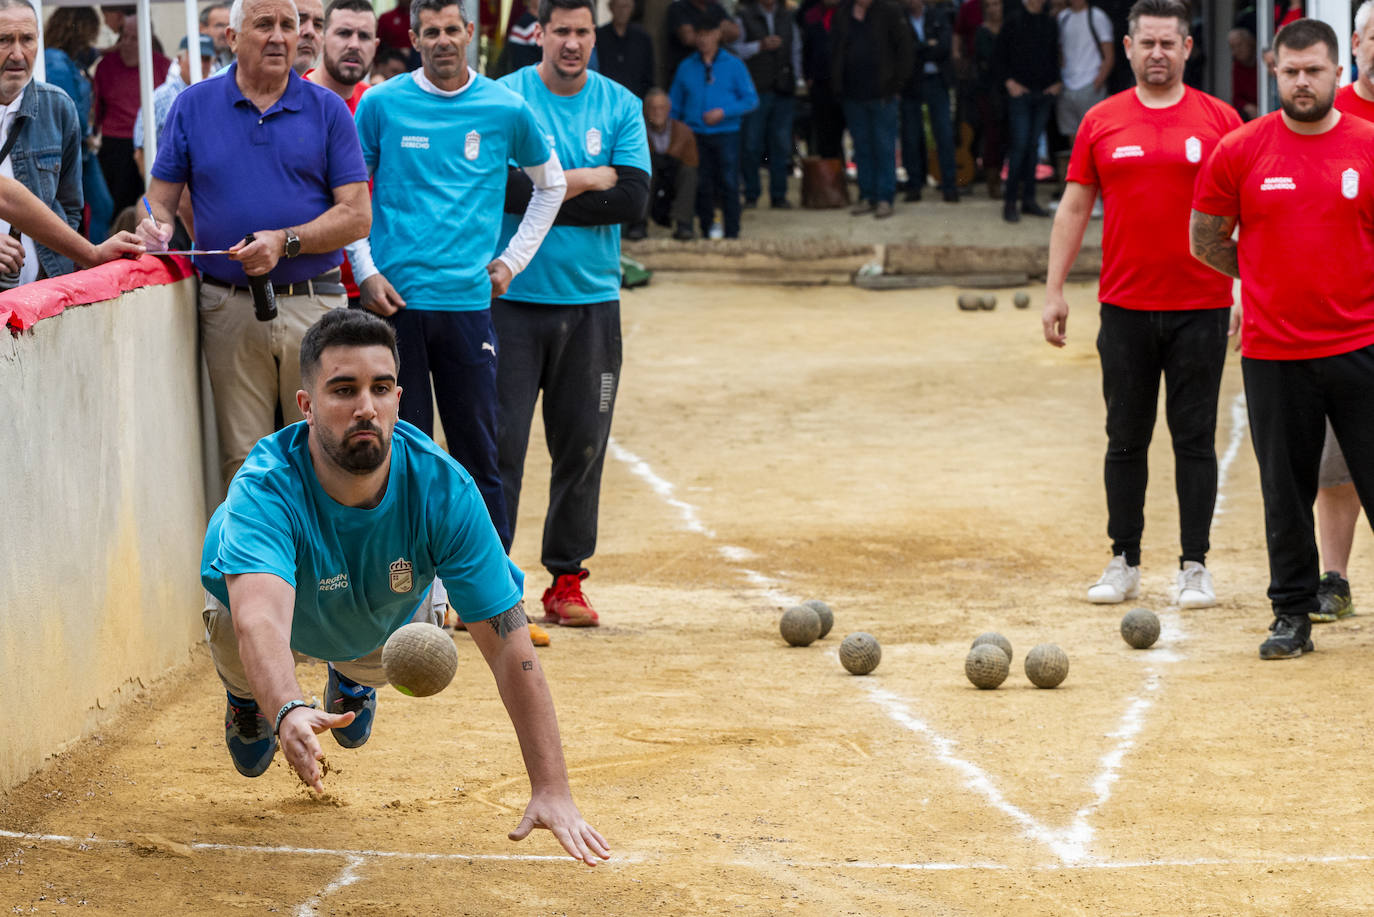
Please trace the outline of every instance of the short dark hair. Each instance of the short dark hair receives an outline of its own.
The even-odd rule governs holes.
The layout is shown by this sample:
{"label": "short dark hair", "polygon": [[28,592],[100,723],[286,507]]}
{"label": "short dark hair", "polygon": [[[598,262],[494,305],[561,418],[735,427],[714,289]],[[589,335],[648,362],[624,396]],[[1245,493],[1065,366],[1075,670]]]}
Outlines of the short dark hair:
{"label": "short dark hair", "polygon": [[325,12],[326,25],[334,12],[340,10],[350,12],[367,13],[376,16],[376,12],[370,0],[333,0],[328,5]]}
{"label": "short dark hair", "polygon": [[1138,0],[1131,6],[1128,16],[1128,34],[1134,36],[1139,19],[1143,17],[1160,18],[1173,18],[1177,20],[1180,36],[1187,36],[1190,32],[1191,16],[1188,4],[1179,0]]}
{"label": "short dark hair", "polygon": [[1273,43],[1274,54],[1277,58],[1279,48],[1284,47],[1294,51],[1301,51],[1320,43],[1325,44],[1332,62],[1338,61],[1338,42],[1336,34],[1330,25],[1320,20],[1306,18],[1297,20],[1283,27],[1275,36]]}
{"label": "short dark hair", "polygon": [[594,23],[596,14],[593,0],[540,0],[538,21],[541,26],[545,26],[551,21],[552,13],[555,9],[569,10],[586,9],[591,13]]}
{"label": "short dark hair", "polygon": [[466,25],[468,21],[467,15],[462,0],[412,0],[410,7],[410,29],[418,35],[420,31],[420,13],[425,10],[438,12],[450,6],[457,6],[459,11],[462,22]]}
{"label": "short dark hair", "polygon": [[409,70],[410,56],[408,52],[396,47],[383,46],[379,48],[374,60],[372,69],[374,73],[378,71],[381,64],[394,60],[401,62]]}
{"label": "short dark hair", "polygon": [[365,310],[340,308],[329,311],[307,330],[300,345],[299,367],[303,386],[308,388],[313,384],[324,350],[334,346],[357,347],[382,346],[390,349],[399,372],[399,356],[395,332],[391,325],[377,316]]}
{"label": "short dark hair", "polygon": [[230,4],[221,2],[216,2],[211,4],[202,10],[199,15],[199,22],[202,27],[208,27],[210,14],[217,9],[223,9],[227,11],[230,9]]}

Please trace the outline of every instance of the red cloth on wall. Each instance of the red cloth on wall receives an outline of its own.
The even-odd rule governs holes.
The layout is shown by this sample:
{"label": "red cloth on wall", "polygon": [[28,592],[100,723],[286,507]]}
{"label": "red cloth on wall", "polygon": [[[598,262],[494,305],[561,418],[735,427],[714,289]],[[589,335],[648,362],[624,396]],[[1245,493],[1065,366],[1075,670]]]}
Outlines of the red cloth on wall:
{"label": "red cloth on wall", "polygon": [[40,320],[55,316],[72,307],[115,299],[123,292],[148,286],[172,283],[193,275],[190,259],[182,257],[155,257],[146,255],[136,260],[118,260],[63,276],[38,281],[0,293],[0,326],[8,326],[14,331],[29,330]]}

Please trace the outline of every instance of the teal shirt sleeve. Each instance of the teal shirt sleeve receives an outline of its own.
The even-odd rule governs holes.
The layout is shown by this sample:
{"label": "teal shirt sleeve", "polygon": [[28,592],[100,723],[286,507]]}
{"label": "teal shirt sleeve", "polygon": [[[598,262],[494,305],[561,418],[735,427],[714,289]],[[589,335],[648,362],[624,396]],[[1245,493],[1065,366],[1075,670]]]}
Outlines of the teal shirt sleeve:
{"label": "teal shirt sleeve", "polygon": [[436,565],[436,572],[448,592],[450,605],[464,622],[483,621],[517,605],[523,598],[523,574],[506,556],[477,487],[469,477],[453,474],[444,488],[437,488],[441,495],[427,514]]}
{"label": "teal shirt sleeve", "polygon": [[365,165],[370,176],[375,173],[379,157],[378,140],[379,129],[376,110],[378,106],[369,94],[364,94],[358,104],[355,116],[356,127]]}
{"label": "teal shirt sleeve", "polygon": [[517,166],[525,167],[541,165],[549,160],[551,152],[544,134],[533,111],[525,102],[521,107],[517,118],[515,134],[511,147],[513,158]]}
{"label": "teal shirt sleeve", "polygon": [[297,587],[297,558],[296,541],[291,522],[293,516],[282,499],[273,492],[244,487],[232,492],[222,508],[217,549],[210,565],[222,576],[250,573],[268,573],[278,576],[293,587]]}
{"label": "teal shirt sleeve", "polygon": [[642,105],[636,97],[630,94],[628,99],[622,98],[620,104],[619,121],[612,151],[611,165],[633,167],[652,174],[652,162],[648,144],[644,118],[642,114]]}

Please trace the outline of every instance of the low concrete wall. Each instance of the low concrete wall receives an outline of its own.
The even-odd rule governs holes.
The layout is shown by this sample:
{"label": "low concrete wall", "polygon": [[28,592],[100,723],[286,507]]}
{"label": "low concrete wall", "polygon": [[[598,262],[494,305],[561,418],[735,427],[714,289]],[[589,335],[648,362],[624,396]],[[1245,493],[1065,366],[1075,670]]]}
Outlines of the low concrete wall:
{"label": "low concrete wall", "polygon": [[6,714],[0,746],[0,791],[32,773],[48,756],[94,730],[130,691],[187,659],[200,634],[201,592],[197,575],[205,518],[195,298],[193,280],[129,291],[114,301],[67,310],[18,336],[0,332],[0,386],[4,406],[0,436],[0,693]]}

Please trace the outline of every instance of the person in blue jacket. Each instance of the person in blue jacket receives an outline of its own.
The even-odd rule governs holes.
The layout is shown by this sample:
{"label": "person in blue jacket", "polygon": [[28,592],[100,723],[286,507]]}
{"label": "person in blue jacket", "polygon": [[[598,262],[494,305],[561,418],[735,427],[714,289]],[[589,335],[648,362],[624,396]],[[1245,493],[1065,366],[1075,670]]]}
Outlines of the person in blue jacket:
{"label": "person in blue jacket", "polygon": [[697,212],[703,236],[710,234],[717,200],[722,204],[724,238],[739,237],[741,205],[739,186],[740,134],[742,117],[758,108],[758,98],[752,79],[744,62],[720,47],[720,22],[696,30],[697,52],[681,61],[670,88],[671,116],[686,123],[695,135],[700,160],[698,173]]}

